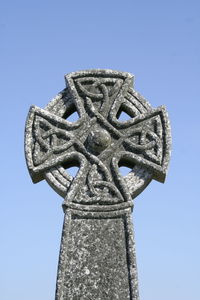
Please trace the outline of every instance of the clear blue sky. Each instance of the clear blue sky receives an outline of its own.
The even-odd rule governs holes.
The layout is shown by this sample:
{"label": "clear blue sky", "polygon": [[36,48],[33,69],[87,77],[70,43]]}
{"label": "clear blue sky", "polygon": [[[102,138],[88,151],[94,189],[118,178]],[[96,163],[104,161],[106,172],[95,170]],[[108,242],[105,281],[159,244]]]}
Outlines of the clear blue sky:
{"label": "clear blue sky", "polygon": [[0,264],[1,300],[54,300],[54,295],[60,239],[63,217],[61,206],[62,200],[45,182],[33,185],[26,169],[23,148],[24,124],[30,104],[44,107],[54,95],[64,88],[64,74],[74,71],[92,68],[107,68],[135,73],[135,88],[148,99],[154,108],[165,103],[169,112],[173,136],[173,151],[168,177],[164,185],[154,181],[148,187],[135,201],[134,220],[135,227],[141,300],[200,300],[200,273],[200,199],[199,195],[200,151],[200,88],[200,2],[196,0],[185,1],[181,0],[157,1],[112,0],[42,1],[11,1],[7,0],[0,3],[0,40],[1,124],[1,180],[0,225],[1,231]]}

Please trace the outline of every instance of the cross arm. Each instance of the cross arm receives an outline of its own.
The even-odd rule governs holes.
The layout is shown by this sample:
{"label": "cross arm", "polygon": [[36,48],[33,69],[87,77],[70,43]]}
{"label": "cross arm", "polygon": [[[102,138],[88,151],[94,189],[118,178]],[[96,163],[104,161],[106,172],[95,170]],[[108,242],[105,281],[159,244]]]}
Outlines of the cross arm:
{"label": "cross arm", "polygon": [[57,165],[65,162],[70,156],[71,161],[72,159],[71,151],[73,151],[73,147],[75,140],[83,121],[81,118],[76,124],[69,122],[62,118],[52,114],[33,105],[30,109],[26,123],[25,134],[25,152],[26,160],[29,172],[34,183],[36,183],[44,179],[44,174],[48,169]]}
{"label": "cross arm", "polygon": [[[161,106],[156,109],[153,109],[147,113],[141,115],[130,120],[126,127],[122,123],[121,131],[118,127],[119,132],[124,135],[123,143],[124,151],[118,153],[114,160],[116,160],[118,165],[123,160],[129,165],[130,163],[135,164],[141,165],[147,169],[153,174],[153,178],[158,181],[163,182],[165,181],[166,174],[170,156],[171,140],[170,125],[169,126],[168,116],[165,107]],[[120,122],[119,125],[120,128]]]}

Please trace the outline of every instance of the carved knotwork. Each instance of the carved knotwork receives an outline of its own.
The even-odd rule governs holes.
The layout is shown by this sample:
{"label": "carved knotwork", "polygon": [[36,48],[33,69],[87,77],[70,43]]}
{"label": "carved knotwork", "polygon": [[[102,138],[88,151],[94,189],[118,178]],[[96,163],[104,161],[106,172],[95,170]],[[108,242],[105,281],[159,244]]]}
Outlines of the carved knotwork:
{"label": "carved knotwork", "polygon": [[[168,118],[164,106],[153,110],[148,102],[132,89],[132,76],[128,73],[117,72],[106,70],[95,70],[72,73],[66,76],[67,88],[51,101],[44,110],[34,106],[30,110],[26,127],[26,152],[27,164],[33,181],[37,182],[45,178],[56,191],[68,201],[83,204],[113,205],[129,201],[144,189],[152,178],[163,182],[165,178],[169,157],[170,138]],[[132,171],[124,178],[119,174],[119,165],[132,166]],[[65,169],[73,165],[79,166],[79,171],[74,179],[68,175]],[[80,118],[75,123],[67,122],[66,117],[76,110]],[[123,122],[118,119],[122,110],[130,115],[130,120]]]}

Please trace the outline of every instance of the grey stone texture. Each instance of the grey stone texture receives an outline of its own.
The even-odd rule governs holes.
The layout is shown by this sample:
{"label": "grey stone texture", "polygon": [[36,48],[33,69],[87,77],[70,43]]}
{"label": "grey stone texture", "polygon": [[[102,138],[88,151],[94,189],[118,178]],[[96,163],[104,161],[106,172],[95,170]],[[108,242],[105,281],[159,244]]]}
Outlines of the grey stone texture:
{"label": "grey stone texture", "polygon": [[[56,300],[96,299],[103,300],[118,299],[123,300],[128,299],[135,300],[139,299],[133,227],[131,219],[132,201],[153,179],[164,182],[169,161],[171,141],[170,127],[166,110],[163,106],[153,109],[147,101],[133,89],[133,77],[130,73],[98,69],[71,73],[65,76],[66,82],[66,88],[61,92],[43,109],[33,106],[30,109],[26,124],[25,137],[25,152],[28,169],[34,184],[45,179],[56,192],[64,198],[63,207],[65,215],[60,252],[56,292]],[[67,173],[67,167],[78,166],[80,170],[74,178]],[[129,166],[132,170],[128,175],[122,176],[119,171],[119,166]],[[80,118],[74,122],[69,122],[66,118],[76,111]],[[119,116],[123,111],[131,117],[125,121],[119,120]]]}

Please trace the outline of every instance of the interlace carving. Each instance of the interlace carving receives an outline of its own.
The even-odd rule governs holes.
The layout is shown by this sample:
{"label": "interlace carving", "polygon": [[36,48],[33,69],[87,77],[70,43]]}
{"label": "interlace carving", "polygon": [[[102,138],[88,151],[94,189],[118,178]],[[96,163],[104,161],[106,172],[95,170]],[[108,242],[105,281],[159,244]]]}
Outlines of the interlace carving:
{"label": "interlace carving", "polygon": [[[94,70],[72,73],[66,76],[67,87],[50,102],[44,110],[35,106],[31,107],[27,121],[26,130],[26,156],[28,168],[34,182],[46,179],[56,192],[65,198],[65,205],[69,202],[94,205],[112,205],[130,201],[140,193],[153,178],[164,183],[170,152],[170,129],[166,109],[162,106],[154,110],[146,100],[133,89],[133,76],[128,73],[118,72],[107,70]],[[124,178],[119,172],[119,166],[132,166],[132,171]],[[68,174],[66,169],[71,166],[79,166],[79,171],[74,179]],[[67,117],[76,110],[80,118],[75,122],[68,122]],[[130,117],[129,121],[119,121],[120,112],[126,112]]]}

